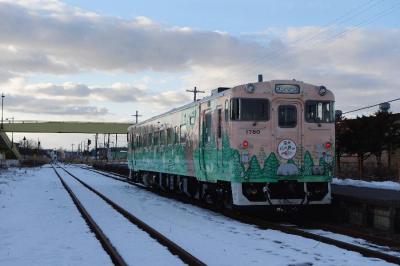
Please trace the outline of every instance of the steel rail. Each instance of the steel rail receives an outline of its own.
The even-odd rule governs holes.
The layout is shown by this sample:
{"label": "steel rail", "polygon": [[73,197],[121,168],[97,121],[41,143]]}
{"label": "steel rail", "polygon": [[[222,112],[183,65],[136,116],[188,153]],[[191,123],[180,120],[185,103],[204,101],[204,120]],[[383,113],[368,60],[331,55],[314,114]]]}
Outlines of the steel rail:
{"label": "steel rail", "polygon": [[138,218],[104,195],[70,172],[64,168],[60,166],[61,170],[62,169],[85,187],[94,193],[106,202],[117,211],[132,223],[147,233],[153,238],[161,244],[165,246],[171,253],[178,256],[181,260],[189,265],[207,265],[199,259],[194,256],[172,241],[144,222]]}
{"label": "steel rail", "polygon": [[73,192],[72,190],[57,171],[53,165],[53,169],[60,180],[63,186],[70,196],[75,205],[86,222],[89,227],[101,244],[104,249],[110,257],[114,264],[118,266],[126,266],[128,265],[116,249],[112,244],[108,238],[94,220]]}
{"label": "steel rail", "polygon": [[[224,209],[222,210],[209,205],[200,203],[191,199],[180,197],[166,193],[152,190],[137,184],[131,181],[121,179],[94,169],[82,167],[84,169],[98,173],[104,176],[142,188],[157,194],[163,196],[195,205],[224,215],[232,219],[245,223],[255,225],[263,229],[271,229],[294,235],[296,235],[311,239],[327,244],[333,245],[337,247],[351,251],[357,252],[367,257],[379,258],[388,262],[395,263],[400,265],[400,257],[373,250],[360,246],[323,236],[308,232],[300,228],[267,221],[263,219],[246,215],[236,213],[233,211]],[[122,175],[112,173],[115,175],[123,177]]]}

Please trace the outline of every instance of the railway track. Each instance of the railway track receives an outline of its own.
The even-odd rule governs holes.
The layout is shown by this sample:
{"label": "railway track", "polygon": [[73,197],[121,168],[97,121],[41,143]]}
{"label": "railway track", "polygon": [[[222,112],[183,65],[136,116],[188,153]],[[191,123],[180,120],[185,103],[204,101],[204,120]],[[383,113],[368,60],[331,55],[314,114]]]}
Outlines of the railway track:
{"label": "railway track", "polygon": [[[57,166],[57,168],[61,169],[84,187],[99,197],[116,211],[124,217],[131,223],[145,232],[159,243],[167,248],[172,254],[177,256],[185,263],[189,265],[206,265],[206,264],[166,237],[153,228],[136,217],[124,209],[116,203],[77,177],[61,166]],[[81,214],[102,245],[104,249],[108,254],[115,265],[122,266],[128,265],[124,259],[106,235],[85,208],[71,188],[53,165],[53,169],[75,204]]]}
{"label": "railway track", "polygon": [[[226,216],[235,220],[245,223],[255,225],[263,229],[271,229],[294,235],[296,235],[311,239],[327,244],[333,245],[337,247],[351,251],[357,252],[367,257],[379,258],[388,262],[395,263],[400,265],[400,257],[388,254],[383,252],[346,242],[309,232],[310,227],[304,228],[294,225],[283,224],[267,221],[264,219],[257,217],[246,215],[229,210],[223,210],[215,208],[211,205],[190,199],[186,197],[161,191],[150,190],[142,185],[138,184],[126,179],[125,176],[114,173],[110,174],[87,167],[80,167],[82,168],[122,182],[123,182],[148,190],[159,195],[188,203],[216,212],[221,213]],[[337,227],[327,226],[328,227],[314,228],[324,230],[334,229],[339,230]],[[382,245],[392,244],[394,243],[385,243],[383,239],[374,239]],[[360,234],[354,237],[362,237]],[[341,232],[334,232],[337,233]]]}

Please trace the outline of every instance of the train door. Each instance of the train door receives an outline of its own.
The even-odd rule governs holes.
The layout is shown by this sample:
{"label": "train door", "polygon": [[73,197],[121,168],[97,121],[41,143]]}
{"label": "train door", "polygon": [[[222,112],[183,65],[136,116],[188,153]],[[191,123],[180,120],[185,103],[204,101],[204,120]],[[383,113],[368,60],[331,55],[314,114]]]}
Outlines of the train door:
{"label": "train door", "polygon": [[216,127],[215,138],[216,142],[217,158],[217,167],[220,168],[222,167],[223,162],[222,143],[222,134],[223,130],[222,119],[222,108],[223,107],[219,106],[216,111]]}
{"label": "train door", "polygon": [[202,111],[201,131],[200,138],[201,136],[200,148],[201,146],[200,155],[200,167],[203,175],[206,180],[207,178],[207,173],[210,167],[211,161],[211,151],[210,147],[212,139],[212,114],[210,109]]}
{"label": "train door", "polygon": [[277,155],[281,161],[281,166],[278,170],[278,175],[283,175],[287,176],[299,174],[303,159],[303,148],[302,150],[303,142],[303,106],[300,101],[285,99],[277,99],[272,102],[272,108],[273,132],[275,141],[274,145]]}

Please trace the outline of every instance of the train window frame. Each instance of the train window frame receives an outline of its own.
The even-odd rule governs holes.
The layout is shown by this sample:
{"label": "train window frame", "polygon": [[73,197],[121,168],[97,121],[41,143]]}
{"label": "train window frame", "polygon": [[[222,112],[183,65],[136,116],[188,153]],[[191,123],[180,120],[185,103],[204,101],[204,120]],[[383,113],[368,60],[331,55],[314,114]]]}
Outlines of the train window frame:
{"label": "train window frame", "polygon": [[[334,107],[334,101],[324,100],[307,100],[305,103],[304,107],[305,109],[304,114],[305,120],[307,123],[320,124],[324,123],[329,124],[331,124],[335,122],[335,117],[334,112],[335,114]],[[309,114],[308,110],[310,105],[317,103],[328,103],[330,107],[330,121],[326,121],[320,120],[310,119],[308,115]]]}
{"label": "train window frame", "polygon": [[179,126],[175,126],[174,135],[174,144],[179,144],[180,142],[180,128]]}
{"label": "train window frame", "polygon": [[160,146],[165,146],[166,144],[166,130],[164,129],[159,131],[160,133]]}
{"label": "train window frame", "polygon": [[186,124],[181,124],[179,130],[180,128],[179,133],[180,133],[179,135],[179,139],[181,144],[185,144],[187,139],[187,128]]}
{"label": "train window frame", "polygon": [[221,107],[217,109],[217,138],[220,139],[222,138],[222,107]]}
{"label": "train window frame", "polygon": [[142,147],[146,147],[147,145],[147,140],[146,135],[144,132],[142,135]]}
{"label": "train window frame", "polygon": [[[204,118],[203,122],[204,132],[204,137],[205,143],[211,143],[212,133],[212,112],[209,110],[205,111],[204,112]],[[209,116],[209,121],[207,120],[208,118]],[[208,128],[208,124],[209,126],[209,131]]]}
{"label": "train window frame", "polygon": [[158,146],[159,144],[160,132],[158,131],[154,131],[153,136],[153,144],[154,146]]}
{"label": "train window frame", "polygon": [[[296,128],[298,123],[298,113],[296,105],[286,104],[284,105],[279,105],[278,108],[278,127],[283,128]],[[281,108],[283,108],[294,109],[295,113],[294,118],[295,116],[295,124],[293,125],[282,125],[281,123],[280,114]]]}
{"label": "train window frame", "polygon": [[240,98],[231,98],[230,101],[230,119],[233,121],[240,121]]}
{"label": "train window frame", "polygon": [[139,137],[137,133],[135,136],[135,148],[139,148],[139,146],[138,137]]}
{"label": "train window frame", "polygon": [[[234,97],[236,98],[231,98],[230,105],[231,108],[230,117],[231,120],[234,121],[261,122],[267,122],[270,120],[271,114],[271,104],[269,99],[267,98],[244,98]],[[265,101],[267,104],[266,110],[266,114],[265,118],[261,119],[243,119],[242,116],[243,116],[242,109],[243,108],[242,104],[242,100],[245,101],[247,100],[252,101],[250,100],[257,101]],[[235,106],[238,105],[237,107]]]}
{"label": "train window frame", "polygon": [[150,148],[153,144],[153,133],[151,132],[149,133],[148,134],[148,145]]}
{"label": "train window frame", "polygon": [[167,142],[166,140],[167,145],[170,145],[174,143],[174,129],[172,128],[167,128],[166,132]]}

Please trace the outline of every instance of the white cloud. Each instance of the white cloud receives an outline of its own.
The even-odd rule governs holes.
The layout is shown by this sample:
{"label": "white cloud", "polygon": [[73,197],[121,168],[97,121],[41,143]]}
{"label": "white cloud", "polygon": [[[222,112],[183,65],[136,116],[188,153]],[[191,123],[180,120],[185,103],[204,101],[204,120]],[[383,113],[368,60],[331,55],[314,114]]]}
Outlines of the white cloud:
{"label": "white cloud", "polygon": [[68,116],[103,116],[109,113],[108,108],[101,108],[94,106],[86,105],[86,100],[66,99],[61,100],[55,99],[48,99],[37,97],[18,95],[6,95],[7,112],[11,112],[37,114],[59,115]]}
{"label": "white cloud", "polygon": [[[148,103],[149,108],[179,104],[190,99],[182,87],[191,88],[195,86],[208,91],[219,86],[232,86],[257,80],[257,74],[262,73],[265,79],[297,79],[316,84],[324,84],[336,93],[339,107],[346,110],[353,106],[360,106],[385,100],[397,94],[400,86],[400,78],[397,72],[400,59],[400,29],[351,29],[339,38],[333,38],[344,28],[323,28],[314,26],[297,28],[291,27],[284,29],[272,28],[240,38],[221,31],[207,32],[184,27],[162,25],[147,17],[137,17],[132,20],[104,16],[73,7],[57,1],[0,1],[0,15],[1,19],[0,34],[0,82],[10,79],[6,84],[17,83],[18,78],[39,73],[62,75],[94,71],[118,73],[128,73],[150,70],[177,73],[183,77],[178,89],[183,93],[171,90],[157,95],[148,87],[152,84],[151,71],[137,84],[116,83],[108,86],[96,86],[92,84],[66,83],[21,84],[5,86],[6,90],[16,93],[38,93],[42,98],[51,99],[83,98],[92,103],[108,101],[117,103],[136,102]],[[171,87],[170,81],[162,83],[158,85]],[[354,99],[348,95],[358,95]]]}

